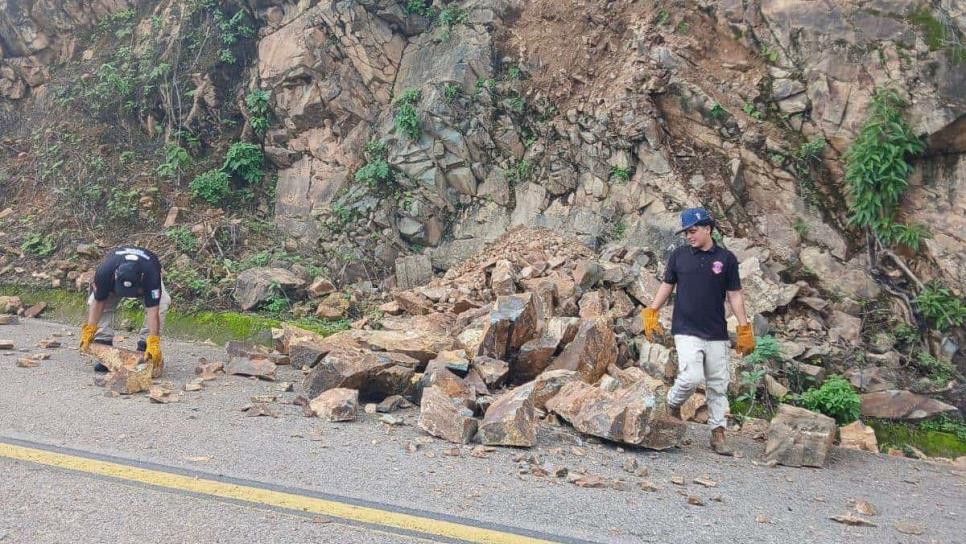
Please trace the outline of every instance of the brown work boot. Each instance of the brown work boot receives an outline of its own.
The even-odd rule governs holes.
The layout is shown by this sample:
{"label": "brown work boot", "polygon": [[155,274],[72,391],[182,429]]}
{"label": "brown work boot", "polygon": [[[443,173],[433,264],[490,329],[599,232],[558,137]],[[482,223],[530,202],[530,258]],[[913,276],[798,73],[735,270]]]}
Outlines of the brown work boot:
{"label": "brown work boot", "polygon": [[725,431],[724,427],[716,427],[712,432],[710,442],[711,449],[716,453],[720,455],[733,456],[735,452],[726,442]]}
{"label": "brown work boot", "polygon": [[673,406],[669,404],[666,404],[666,413],[671,417],[678,419],[682,419],[681,412],[681,406]]}

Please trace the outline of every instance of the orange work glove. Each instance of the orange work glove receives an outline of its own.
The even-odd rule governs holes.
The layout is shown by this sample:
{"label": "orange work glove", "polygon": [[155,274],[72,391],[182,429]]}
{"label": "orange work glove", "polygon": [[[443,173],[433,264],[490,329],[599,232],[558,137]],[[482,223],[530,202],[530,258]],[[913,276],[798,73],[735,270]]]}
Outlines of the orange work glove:
{"label": "orange work glove", "polygon": [[85,323],[81,330],[79,350],[82,352],[86,352],[93,341],[98,328],[96,324]]}
{"label": "orange work glove", "polygon": [[753,352],[755,349],[756,344],[751,323],[743,325],[738,325],[736,331],[737,338],[735,348],[740,355],[745,356]]}
{"label": "orange work glove", "polygon": [[658,313],[656,309],[647,307],[641,311],[641,318],[644,334],[649,342],[653,342],[654,338],[653,337],[654,333],[664,334],[664,330],[658,319]]}
{"label": "orange work glove", "polygon": [[163,369],[163,360],[160,349],[160,337],[156,335],[151,335],[146,338],[145,360],[150,362],[152,365],[152,377],[159,377]]}

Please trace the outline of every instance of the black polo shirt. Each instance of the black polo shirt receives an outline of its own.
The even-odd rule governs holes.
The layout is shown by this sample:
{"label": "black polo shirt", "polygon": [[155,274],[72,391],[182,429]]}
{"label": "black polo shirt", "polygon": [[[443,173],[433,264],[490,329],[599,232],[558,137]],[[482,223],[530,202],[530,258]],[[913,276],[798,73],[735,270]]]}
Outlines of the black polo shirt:
{"label": "black polo shirt", "polygon": [[142,273],[141,280],[141,294],[145,308],[159,306],[160,300],[162,283],[161,278],[162,269],[158,257],[151,251],[143,248],[132,246],[122,246],[112,250],[96,270],[94,280],[91,285],[95,300],[102,301],[106,300],[114,290],[114,271],[122,262],[129,261],[138,262]]}
{"label": "black polo shirt", "polygon": [[732,252],[715,244],[710,250],[704,251],[686,245],[675,250],[669,257],[664,277],[664,282],[677,285],[672,318],[672,334],[692,335],[707,340],[729,340],[725,318],[724,303],[727,291],[736,291],[741,289],[737,260]]}

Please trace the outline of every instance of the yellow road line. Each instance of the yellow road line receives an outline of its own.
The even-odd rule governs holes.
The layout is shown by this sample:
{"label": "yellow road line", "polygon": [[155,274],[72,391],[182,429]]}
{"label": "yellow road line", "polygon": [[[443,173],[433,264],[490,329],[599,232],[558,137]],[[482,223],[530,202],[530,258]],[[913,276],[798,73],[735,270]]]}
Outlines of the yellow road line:
{"label": "yellow road line", "polygon": [[160,471],[4,443],[0,443],[0,457],[3,457],[176,490],[323,515],[388,528],[393,528],[480,544],[547,544],[553,541],[414,515],[291,493],[277,491]]}

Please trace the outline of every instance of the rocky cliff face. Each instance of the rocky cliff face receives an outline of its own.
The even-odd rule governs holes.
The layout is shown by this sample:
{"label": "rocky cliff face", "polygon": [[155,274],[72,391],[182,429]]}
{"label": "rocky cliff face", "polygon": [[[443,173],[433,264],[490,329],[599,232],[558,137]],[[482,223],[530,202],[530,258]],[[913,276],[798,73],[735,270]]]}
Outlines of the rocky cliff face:
{"label": "rocky cliff face", "polygon": [[[658,263],[673,242],[678,210],[699,204],[713,209],[732,247],[754,274],[791,282],[803,278],[822,292],[838,296],[845,311],[879,295],[880,288],[870,275],[863,234],[847,225],[842,158],[864,120],[875,88],[894,88],[910,103],[906,116],[928,147],[918,159],[903,206],[903,216],[928,226],[932,234],[919,255],[907,254],[919,279],[942,278],[956,290],[966,283],[966,90],[965,7],[951,0],[793,2],[779,0],[707,2],[535,1],[396,2],[391,0],[285,1],[251,0],[239,5],[259,24],[254,57],[241,86],[269,91],[273,121],[264,136],[264,150],[278,176],[274,222],[303,251],[323,253],[343,283],[392,275],[399,258],[425,253],[437,272],[453,268],[517,225],[543,227],[573,235],[595,250],[613,241],[652,251]],[[76,37],[84,28],[136,2],[104,1],[89,3],[62,1],[0,2],[0,107],[8,119],[45,95],[57,66],[81,56]],[[180,4],[171,1],[139,5],[139,15],[169,16]],[[815,160],[804,158],[802,145],[821,141]],[[137,33],[150,36],[151,24],[140,24]]]}

